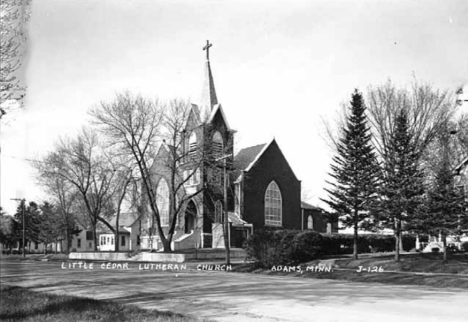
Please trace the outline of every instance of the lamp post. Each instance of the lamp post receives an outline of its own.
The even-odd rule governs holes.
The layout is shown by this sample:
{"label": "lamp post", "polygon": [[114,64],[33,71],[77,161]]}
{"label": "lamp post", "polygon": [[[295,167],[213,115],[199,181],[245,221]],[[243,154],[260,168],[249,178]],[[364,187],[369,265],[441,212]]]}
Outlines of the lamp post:
{"label": "lamp post", "polygon": [[19,201],[22,202],[22,223],[23,227],[22,234],[22,251],[23,259],[25,256],[25,199],[13,198],[11,200]]}
{"label": "lamp post", "polygon": [[233,155],[231,154],[227,154],[229,155],[224,155],[216,159],[215,161],[223,161],[224,186],[224,237],[226,253],[226,265],[230,265],[230,239],[228,213],[227,184],[227,158],[231,157]]}

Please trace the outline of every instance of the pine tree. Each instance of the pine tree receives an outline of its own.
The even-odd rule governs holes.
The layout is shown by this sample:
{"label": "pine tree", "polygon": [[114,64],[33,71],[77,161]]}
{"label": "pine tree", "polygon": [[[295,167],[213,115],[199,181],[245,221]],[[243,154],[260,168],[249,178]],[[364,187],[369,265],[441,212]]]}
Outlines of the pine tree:
{"label": "pine tree", "polygon": [[379,193],[381,198],[380,203],[377,209],[379,214],[378,220],[382,228],[389,228],[394,230],[395,238],[395,260],[399,262],[400,256],[400,244],[402,233],[404,229],[404,224],[411,220],[412,217],[416,217],[422,210],[425,190],[424,188],[423,173],[420,168],[420,156],[414,143],[409,126],[407,112],[402,109],[396,117],[396,127],[385,150],[385,157],[383,181]]}
{"label": "pine tree", "polygon": [[[29,205],[25,205],[24,214],[24,219],[25,237],[26,241],[24,247],[28,244],[30,249],[31,245],[31,242],[39,242],[40,222],[40,214],[38,206],[35,202],[30,202]],[[19,224],[22,230],[17,231],[18,237],[21,240],[23,232],[23,205],[24,201],[18,206],[14,217]]]}
{"label": "pine tree", "polygon": [[332,172],[330,175],[336,182],[328,182],[332,187],[332,189],[325,189],[329,194],[329,200],[324,200],[338,215],[343,224],[347,227],[352,227],[354,231],[354,247],[353,256],[356,260],[358,256],[358,249],[357,245],[358,235],[358,230],[363,223],[369,218],[369,210],[374,202],[379,182],[379,177],[380,169],[371,142],[371,134],[367,124],[366,109],[362,95],[355,89],[350,104],[350,114],[347,118],[346,126],[343,130],[342,135],[337,145],[337,154],[333,159],[334,164],[331,165]]}
{"label": "pine tree", "polygon": [[449,140],[445,132],[441,142],[443,146],[441,159],[435,173],[434,181],[428,194],[427,212],[422,221],[425,232],[434,235],[440,234],[442,237],[444,252],[444,262],[447,262],[447,236],[452,235],[459,235],[462,229],[467,228],[468,224],[468,215],[467,210],[468,204],[465,198],[463,188],[455,185],[453,167],[451,163]]}

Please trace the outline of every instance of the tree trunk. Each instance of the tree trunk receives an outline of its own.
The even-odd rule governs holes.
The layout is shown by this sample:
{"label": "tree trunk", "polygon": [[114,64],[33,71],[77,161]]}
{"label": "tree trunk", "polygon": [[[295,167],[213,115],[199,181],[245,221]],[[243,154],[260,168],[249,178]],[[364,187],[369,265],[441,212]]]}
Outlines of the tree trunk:
{"label": "tree trunk", "polygon": [[119,241],[120,235],[118,230],[116,230],[115,237],[115,246],[114,251],[117,252],[120,250],[119,245]]}
{"label": "tree trunk", "polygon": [[403,240],[401,227],[400,226],[399,237],[399,249],[400,253],[404,252],[403,244]]}
{"label": "tree trunk", "polygon": [[397,233],[395,235],[395,261],[398,262],[400,261],[400,249],[399,245],[400,241],[400,235],[401,234]]}
{"label": "tree trunk", "polygon": [[354,240],[353,255],[353,259],[356,260],[358,259],[358,224],[355,220],[354,227]]}
{"label": "tree trunk", "polygon": [[169,239],[165,238],[161,238],[163,245],[163,249],[164,253],[171,253],[172,251],[171,247],[171,243]]}
{"label": "tree trunk", "polygon": [[70,234],[70,227],[68,213],[66,213],[66,224],[65,241],[65,250],[62,246],[62,252],[65,252],[65,254],[69,254],[70,246],[70,239],[71,241]]}
{"label": "tree trunk", "polygon": [[92,230],[93,232],[94,247],[94,251],[98,251],[98,243],[96,231],[96,222],[94,223],[93,224]]}
{"label": "tree trunk", "polygon": [[447,263],[447,243],[446,236],[444,236],[442,237],[443,245],[443,262],[444,264]]}
{"label": "tree trunk", "polygon": [[398,262],[400,261],[400,249],[401,231],[401,222],[397,219],[396,223],[395,224],[395,261]]}

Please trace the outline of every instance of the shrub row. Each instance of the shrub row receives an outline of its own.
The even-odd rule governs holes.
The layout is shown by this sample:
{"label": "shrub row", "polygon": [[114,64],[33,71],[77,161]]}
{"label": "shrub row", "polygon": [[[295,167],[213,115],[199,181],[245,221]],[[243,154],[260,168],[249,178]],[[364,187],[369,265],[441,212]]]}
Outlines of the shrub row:
{"label": "shrub row", "polygon": [[294,264],[298,262],[303,262],[317,257],[321,247],[320,247],[322,236],[318,233],[312,231],[278,230],[258,230],[246,240],[245,247],[248,260],[252,260],[258,267],[270,267],[281,264],[283,265]]}
{"label": "shrub row", "polygon": [[[247,239],[245,246],[248,260],[252,260],[258,267],[270,267],[274,265],[293,265],[301,262],[305,262],[327,255],[352,254],[354,241],[352,235],[344,234],[322,234],[312,231],[280,230],[259,230]],[[381,252],[387,252],[394,251],[395,247],[395,238],[391,235],[382,235],[373,234],[359,236],[358,241],[358,253]],[[408,251],[414,249],[416,240],[415,236],[403,235],[403,250]]]}
{"label": "shrub row", "polygon": [[[358,253],[385,252],[390,252],[395,250],[395,237],[392,235],[369,234],[367,235],[358,235]],[[323,238],[321,250],[322,255],[349,254],[353,253],[354,238],[353,235],[345,234],[322,234]],[[404,251],[409,251],[415,248],[416,242],[416,237],[409,235],[403,235],[402,243]]]}

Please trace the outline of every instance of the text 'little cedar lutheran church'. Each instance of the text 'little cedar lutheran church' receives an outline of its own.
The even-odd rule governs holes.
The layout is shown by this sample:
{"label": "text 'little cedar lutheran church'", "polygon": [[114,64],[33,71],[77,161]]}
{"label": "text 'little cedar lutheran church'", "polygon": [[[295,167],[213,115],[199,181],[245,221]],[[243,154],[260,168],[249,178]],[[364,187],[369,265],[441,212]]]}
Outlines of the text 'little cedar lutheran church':
{"label": "text 'little cedar lutheran church'", "polygon": [[[234,131],[229,124],[222,107],[217,98],[209,57],[209,49],[212,45],[207,42],[206,49],[205,77],[200,105],[192,105],[182,136],[184,141],[180,153],[187,156],[180,167],[180,176],[185,178],[190,177],[184,184],[185,194],[193,194],[177,220],[172,246],[173,251],[185,249],[202,248],[224,248],[223,228],[224,182],[224,171],[219,162],[196,162],[198,155],[213,155],[213,160],[226,159],[228,179],[227,197],[230,243],[232,247],[241,247],[246,238],[256,230],[268,227],[274,227],[282,229],[313,229],[320,232],[331,232],[331,225],[327,223],[323,216],[323,210],[301,201],[301,183],[295,175],[275,140],[269,142],[242,149],[234,156]],[[162,244],[153,225],[151,216],[144,214],[138,217],[129,213],[122,215],[119,242],[120,250],[145,249],[162,249]],[[163,228],[169,228],[169,188],[170,176],[165,167],[159,160],[165,160],[173,147],[162,143],[158,150],[152,170],[156,177],[158,198],[157,203]],[[99,238],[99,250],[113,250],[113,234],[101,234]]]}

